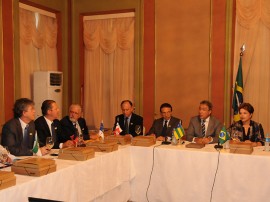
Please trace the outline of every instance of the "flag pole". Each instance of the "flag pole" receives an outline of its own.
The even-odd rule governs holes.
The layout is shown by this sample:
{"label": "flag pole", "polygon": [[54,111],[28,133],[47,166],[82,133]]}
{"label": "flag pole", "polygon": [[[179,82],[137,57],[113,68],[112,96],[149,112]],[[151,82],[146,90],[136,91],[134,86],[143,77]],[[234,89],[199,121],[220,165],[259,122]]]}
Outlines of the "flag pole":
{"label": "flag pole", "polygon": [[240,58],[237,73],[234,86],[233,97],[232,103],[233,113],[233,122],[236,122],[240,120],[239,111],[238,109],[239,105],[243,103],[243,87],[244,89],[243,82],[242,64],[242,57],[245,50],[246,49],[245,44],[243,44],[240,49]]}

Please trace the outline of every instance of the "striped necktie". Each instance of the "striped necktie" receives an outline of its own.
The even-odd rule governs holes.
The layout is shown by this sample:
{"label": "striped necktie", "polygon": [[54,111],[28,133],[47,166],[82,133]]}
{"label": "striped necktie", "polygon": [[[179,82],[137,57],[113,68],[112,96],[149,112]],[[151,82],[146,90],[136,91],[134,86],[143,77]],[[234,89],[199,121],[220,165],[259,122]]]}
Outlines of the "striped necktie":
{"label": "striped necktie", "polygon": [[202,134],[204,138],[206,133],[205,128],[205,120],[203,120],[201,121],[202,133]]}

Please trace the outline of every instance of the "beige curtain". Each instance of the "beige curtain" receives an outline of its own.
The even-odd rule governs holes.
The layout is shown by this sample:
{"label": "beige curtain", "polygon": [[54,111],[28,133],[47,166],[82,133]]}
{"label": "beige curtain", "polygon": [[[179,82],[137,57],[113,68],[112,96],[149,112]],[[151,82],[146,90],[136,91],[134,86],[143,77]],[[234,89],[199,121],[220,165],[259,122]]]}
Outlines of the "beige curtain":
{"label": "beige curtain", "polygon": [[92,20],[84,21],[84,33],[85,55],[85,68],[84,73],[85,77],[84,98],[84,107],[86,122],[92,127],[99,128],[100,122],[103,120],[105,127],[110,128],[113,126],[114,116],[121,113],[120,102],[125,99],[134,100],[134,17],[125,17],[127,18]]}
{"label": "beige curtain", "polygon": [[50,17],[42,15],[39,15],[39,20],[37,28],[36,25],[36,20],[35,13],[24,9],[20,8],[20,68],[21,90],[21,96],[26,97],[33,98],[33,83],[32,85],[33,77],[33,72],[40,70],[57,70],[57,51],[56,47],[57,39],[57,22],[55,18]]}
{"label": "beige curtain", "polygon": [[235,39],[234,82],[236,76],[239,60],[240,47],[244,44],[246,44],[246,50],[244,53],[242,64],[243,68],[244,98],[244,102],[249,102],[254,106],[255,112],[253,116],[253,120],[262,123],[265,133],[270,133],[270,56],[270,0],[236,0],[236,32]]}

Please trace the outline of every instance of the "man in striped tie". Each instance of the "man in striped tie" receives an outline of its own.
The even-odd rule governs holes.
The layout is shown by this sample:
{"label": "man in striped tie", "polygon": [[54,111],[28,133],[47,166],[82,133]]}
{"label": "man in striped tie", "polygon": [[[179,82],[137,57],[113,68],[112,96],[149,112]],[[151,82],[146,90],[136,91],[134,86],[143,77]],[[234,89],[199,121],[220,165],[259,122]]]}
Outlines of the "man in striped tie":
{"label": "man in striped tie", "polygon": [[190,121],[189,126],[186,133],[187,135],[187,140],[191,142],[202,143],[200,144],[217,143],[218,141],[219,133],[220,133],[222,126],[221,122],[216,118],[212,116],[212,112],[213,106],[211,102],[206,100],[204,100],[200,102],[198,116],[192,117]]}

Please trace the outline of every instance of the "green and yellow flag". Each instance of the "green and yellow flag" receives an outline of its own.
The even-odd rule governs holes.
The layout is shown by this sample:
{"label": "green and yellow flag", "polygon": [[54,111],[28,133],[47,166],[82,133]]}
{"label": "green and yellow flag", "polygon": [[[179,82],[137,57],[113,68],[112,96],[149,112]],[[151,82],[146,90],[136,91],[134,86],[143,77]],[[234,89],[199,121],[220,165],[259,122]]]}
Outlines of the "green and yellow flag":
{"label": "green and yellow flag", "polygon": [[39,146],[38,137],[36,132],[35,137],[35,139],[33,147],[32,152],[36,154],[38,152]]}
{"label": "green and yellow flag", "polygon": [[232,106],[234,114],[234,116],[233,118],[235,122],[240,120],[239,111],[238,109],[239,105],[243,103],[243,82],[242,65],[242,56],[240,56],[240,59],[237,74],[235,83],[234,88],[233,97]]}
{"label": "green and yellow flag", "polygon": [[225,126],[223,126],[220,132],[219,137],[219,142],[220,144],[224,144],[226,141],[230,139],[230,137],[227,131],[226,130]]}
{"label": "green and yellow flag", "polygon": [[175,129],[174,131],[174,135],[177,140],[183,137],[185,134],[184,130],[181,124],[179,123]]}

